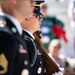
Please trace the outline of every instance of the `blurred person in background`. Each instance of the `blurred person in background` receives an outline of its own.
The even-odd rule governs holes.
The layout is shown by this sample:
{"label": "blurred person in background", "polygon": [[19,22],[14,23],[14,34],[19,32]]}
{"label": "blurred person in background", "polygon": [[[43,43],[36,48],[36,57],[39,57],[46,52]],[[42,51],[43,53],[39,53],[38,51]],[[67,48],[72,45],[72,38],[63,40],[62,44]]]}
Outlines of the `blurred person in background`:
{"label": "blurred person in background", "polygon": [[41,4],[41,12],[43,13],[44,17],[42,21],[41,27],[42,37],[43,35],[42,39],[43,45],[45,49],[48,49],[48,46],[51,40],[57,37],[59,38],[63,33],[63,37],[65,35],[65,31],[63,30],[63,26],[64,26],[63,22],[62,22],[59,20],[54,16],[50,16],[47,14],[48,6],[47,7],[46,3],[42,3],[44,4]]}
{"label": "blurred person in background", "polygon": [[48,48],[49,52],[49,56],[52,57],[52,58],[57,64],[60,68],[62,70],[65,72],[74,72],[73,68],[71,68],[69,64],[66,60],[65,56],[60,54],[59,53],[59,52],[61,48],[61,44],[59,39],[53,39],[50,43]]}
{"label": "blurred person in background", "polygon": [[58,39],[53,39],[50,43],[48,48],[49,52],[49,56],[50,54],[56,62],[56,64],[57,62],[60,67],[64,67],[64,60],[61,60],[59,56],[59,51],[61,47],[60,40]]}

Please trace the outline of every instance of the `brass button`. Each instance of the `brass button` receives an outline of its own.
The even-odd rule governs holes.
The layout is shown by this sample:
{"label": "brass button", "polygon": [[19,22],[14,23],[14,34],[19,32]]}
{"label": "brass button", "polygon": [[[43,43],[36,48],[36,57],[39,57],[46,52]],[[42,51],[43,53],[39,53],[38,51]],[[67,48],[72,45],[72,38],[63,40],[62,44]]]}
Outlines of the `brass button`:
{"label": "brass button", "polygon": [[42,64],[41,60],[40,63],[41,64]]}
{"label": "brass button", "polygon": [[24,61],[24,64],[27,65],[28,65],[28,61]]}
{"label": "brass button", "polygon": [[42,70],[42,68],[40,66],[37,71],[38,74],[41,74]]}
{"label": "brass button", "polygon": [[17,31],[15,27],[11,27],[13,28],[11,29],[13,32],[14,33],[18,32]]}
{"label": "brass button", "polygon": [[27,69],[23,69],[21,75],[29,75],[29,70]]}
{"label": "brass button", "polygon": [[6,26],[6,21],[4,20],[0,20],[0,27],[2,27]]}

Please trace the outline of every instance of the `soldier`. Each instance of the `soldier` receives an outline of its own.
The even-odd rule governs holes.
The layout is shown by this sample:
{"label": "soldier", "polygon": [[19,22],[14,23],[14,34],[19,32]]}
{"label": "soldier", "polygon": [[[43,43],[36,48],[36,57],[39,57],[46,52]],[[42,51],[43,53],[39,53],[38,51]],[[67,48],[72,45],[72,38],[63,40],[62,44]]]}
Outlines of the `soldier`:
{"label": "soldier", "polygon": [[43,16],[39,10],[38,12],[39,6],[36,6],[35,10],[34,11],[33,16],[29,18],[25,18],[25,19],[22,24],[23,28],[24,28],[23,31],[23,36],[26,42],[27,47],[30,55],[29,56],[31,60],[30,61],[31,64],[30,65],[32,69],[31,68],[32,72],[32,75],[44,75],[44,62],[40,51],[39,50],[38,46],[35,40],[35,38],[33,34],[35,32],[38,30],[40,30],[41,21]]}
{"label": "soldier", "polygon": [[20,24],[25,17],[30,17],[32,15],[33,11],[33,7],[32,2],[33,4],[32,0],[0,0],[1,6],[3,11],[4,12],[0,14],[0,75],[30,75],[30,64],[28,51],[27,51],[25,42],[23,41],[22,34],[22,29],[21,24]]}
{"label": "soldier", "polygon": [[[37,3],[35,6],[35,9],[32,17],[28,18],[25,18],[23,22],[22,21],[23,31],[23,36],[26,42],[27,47],[29,54],[30,60],[31,58],[30,63],[32,74],[33,75],[45,75],[46,73],[44,70],[45,66],[44,65],[44,60],[42,56],[41,51],[40,52],[39,47],[36,41],[35,42],[35,38],[33,34],[33,33],[39,30],[40,30],[41,21],[43,17],[42,13],[40,11],[40,7]],[[55,75],[63,75],[63,74],[59,72],[60,73],[52,74]]]}
{"label": "soldier", "polygon": [[[25,29],[23,30],[23,36],[25,38],[26,44],[30,55],[29,55],[31,60],[30,61],[31,62],[31,65],[30,65],[32,69],[32,75],[44,75],[44,62],[43,62],[43,59],[39,50],[38,45],[36,44],[35,37],[33,36],[33,34],[36,31],[40,29],[41,20],[43,19],[41,18],[41,13],[39,14],[39,12],[35,12],[31,18],[26,18],[25,21],[24,21],[25,23],[23,23],[24,26],[23,27]],[[38,13],[36,14],[36,13]],[[37,15],[38,14],[38,15]]]}

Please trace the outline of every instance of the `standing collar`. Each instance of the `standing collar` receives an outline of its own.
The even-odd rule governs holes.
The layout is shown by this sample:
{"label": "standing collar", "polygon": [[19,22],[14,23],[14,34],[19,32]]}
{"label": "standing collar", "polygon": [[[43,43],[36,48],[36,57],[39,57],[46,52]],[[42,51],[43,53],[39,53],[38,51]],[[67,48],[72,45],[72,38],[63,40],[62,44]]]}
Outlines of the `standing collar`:
{"label": "standing collar", "polygon": [[8,14],[4,13],[1,12],[0,15],[3,15],[10,19],[14,25],[15,25],[20,35],[22,35],[22,29],[21,25],[17,19],[12,16]]}
{"label": "standing collar", "polygon": [[33,34],[29,31],[25,29],[22,30],[26,31],[35,41],[35,38]]}

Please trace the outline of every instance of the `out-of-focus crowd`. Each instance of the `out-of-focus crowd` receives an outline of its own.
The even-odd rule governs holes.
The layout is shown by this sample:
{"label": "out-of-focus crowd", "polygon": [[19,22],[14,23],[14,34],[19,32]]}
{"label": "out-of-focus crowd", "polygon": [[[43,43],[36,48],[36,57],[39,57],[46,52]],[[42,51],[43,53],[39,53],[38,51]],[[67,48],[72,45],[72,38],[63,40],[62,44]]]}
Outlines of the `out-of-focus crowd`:
{"label": "out-of-focus crowd", "polygon": [[[47,51],[50,57],[52,57],[53,60],[57,63],[61,70],[62,70],[66,73],[70,73],[68,72],[72,73],[75,72],[75,58],[72,58],[68,56],[64,56],[66,55],[64,54],[61,54],[61,50],[64,51],[65,51],[64,53],[66,53],[66,51],[65,47],[64,46],[65,42],[67,44],[68,43],[68,39],[67,39],[65,30],[64,29],[64,23],[60,20],[54,16],[49,16],[47,13],[48,6],[44,3],[45,4],[41,4],[41,11],[44,15],[44,17],[42,21],[41,28],[42,35],[42,39],[41,39],[43,43],[43,46]],[[75,0],[70,0],[68,7],[68,14],[71,21],[70,23],[73,28],[73,31],[75,31]]]}

